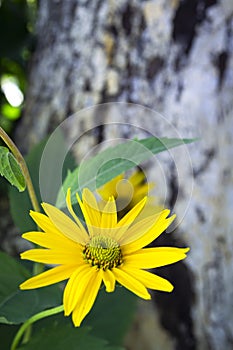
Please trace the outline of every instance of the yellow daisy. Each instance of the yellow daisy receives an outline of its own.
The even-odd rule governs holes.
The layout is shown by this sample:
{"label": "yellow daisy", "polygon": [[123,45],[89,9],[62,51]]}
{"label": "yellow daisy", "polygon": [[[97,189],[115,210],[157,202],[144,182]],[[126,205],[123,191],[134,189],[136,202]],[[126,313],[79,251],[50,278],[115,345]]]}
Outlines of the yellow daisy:
{"label": "yellow daisy", "polygon": [[[142,171],[138,170],[134,172],[127,179],[123,173],[114,178],[99,189],[97,191],[101,197],[100,207],[103,208],[106,203],[111,196],[115,197],[118,213],[118,217],[122,217],[124,215],[131,209],[141,200],[146,196],[148,196],[149,192],[154,186],[152,182],[147,183],[145,175]],[[145,206],[138,219],[141,219],[147,216],[160,212],[163,208],[155,197],[150,195]]]}
{"label": "yellow daisy", "polygon": [[112,196],[116,199],[125,200],[128,204],[129,202],[132,207],[141,200],[144,196],[148,194],[148,191],[154,186],[150,183],[147,183],[145,177],[144,173],[141,171],[135,171],[127,180],[124,175],[125,174],[121,174],[114,178],[99,189],[98,188],[98,192],[105,201],[108,201],[109,197]]}
{"label": "yellow daisy", "polygon": [[110,197],[103,210],[99,209],[95,197],[88,189],[84,189],[81,200],[77,194],[77,198],[85,220],[86,228],[81,222],[74,212],[71,203],[71,193],[69,188],[66,200],[68,210],[74,220],[52,205],[43,202],[42,206],[46,214],[31,211],[31,217],[44,232],[30,232],[23,234],[24,238],[45,248],[31,249],[21,254],[21,258],[42,263],[58,265],[29,279],[20,285],[20,289],[33,289],[53,284],[68,279],[63,296],[64,312],[66,316],[72,314],[74,326],[79,326],[84,318],[92,308],[102,283],[104,284],[107,292],[114,292],[116,281],[123,286],[143,299],[152,299],[146,288],[171,292],[174,287],[166,280],[145,270],[174,263],[185,258],[189,248],[162,247],[150,248],[143,248],[160,235],[170,224],[174,220],[175,215],[168,218],[169,210],[164,210],[160,213],[146,218],[136,223],[133,223],[145,205],[147,197],[143,199],[126,214],[121,220],[117,220],[116,204],[114,198]]}

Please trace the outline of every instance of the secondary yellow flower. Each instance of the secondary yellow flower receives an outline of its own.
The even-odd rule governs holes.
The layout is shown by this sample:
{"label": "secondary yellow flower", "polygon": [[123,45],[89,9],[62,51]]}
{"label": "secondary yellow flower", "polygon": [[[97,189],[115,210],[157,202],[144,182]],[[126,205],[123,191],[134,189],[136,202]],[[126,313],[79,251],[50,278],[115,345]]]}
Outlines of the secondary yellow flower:
{"label": "secondary yellow flower", "polygon": [[99,189],[98,188],[98,192],[105,201],[108,201],[109,197],[112,196],[117,199],[128,204],[132,207],[136,204],[147,195],[149,190],[153,187],[153,183],[147,183],[145,177],[144,173],[141,171],[136,171],[127,179],[125,178],[123,173],[114,178]]}
{"label": "secondary yellow flower", "polygon": [[64,311],[66,316],[71,314],[75,326],[79,326],[92,307],[102,283],[104,284],[107,292],[114,292],[116,281],[143,299],[151,299],[147,288],[170,292],[173,288],[170,282],[145,270],[173,263],[185,258],[188,248],[163,247],[149,248],[142,249],[156,238],[168,227],[175,217],[167,218],[170,210],[164,210],[160,213],[146,218],[136,223],[133,222],[145,205],[146,198],[143,199],[118,222],[115,200],[112,196],[108,201],[104,209],[100,210],[94,196],[88,189],[83,189],[82,200],[76,195],[86,223],[86,228],[81,222],[74,212],[71,203],[71,193],[68,189],[66,201],[68,209],[74,221],[57,208],[47,203],[42,204],[45,214],[31,211],[31,217],[44,232],[30,232],[23,234],[24,238],[47,249],[31,249],[21,254],[21,258],[43,263],[59,265],[51,269],[29,279],[20,285],[20,289],[32,289],[42,287],[68,279],[63,295]]}
{"label": "secondary yellow flower", "polygon": [[153,196],[149,196],[148,197],[149,192],[154,186],[152,182],[147,183],[145,175],[142,171],[138,170],[134,172],[127,179],[123,173],[113,179],[97,190],[102,199],[100,206],[103,207],[111,196],[113,196],[116,201],[116,204],[118,212],[118,217],[122,217],[124,215],[131,209],[141,200],[147,195],[148,198],[147,202],[142,211],[138,219],[141,219],[145,217],[159,212],[163,209],[161,205],[159,205],[158,200]]}

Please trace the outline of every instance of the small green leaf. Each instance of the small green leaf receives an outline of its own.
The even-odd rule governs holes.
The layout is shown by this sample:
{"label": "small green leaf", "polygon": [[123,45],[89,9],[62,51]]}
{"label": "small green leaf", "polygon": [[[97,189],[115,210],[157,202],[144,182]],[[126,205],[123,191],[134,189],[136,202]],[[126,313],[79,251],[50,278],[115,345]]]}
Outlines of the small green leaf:
{"label": "small green leaf", "polygon": [[63,350],[67,348],[70,350],[78,350],[76,349],[85,350],[123,350],[123,347],[112,346],[106,341],[91,335],[89,329],[84,327],[78,328],[73,327],[71,324],[64,324],[60,325],[56,323],[53,323],[33,333],[33,335],[27,343],[22,345],[17,349],[22,350],[42,350],[40,349],[49,350]]}
{"label": "small green leaf", "polygon": [[65,194],[70,186],[72,190],[72,203],[76,203],[75,192],[81,192],[83,188],[87,187],[92,191],[100,187],[118,175],[138,165],[152,157],[153,155],[181,145],[192,143],[198,139],[192,139],[160,138],[152,137],[141,140],[128,140],[125,142],[114,147],[108,148],[95,156],[85,161],[77,168],[73,172],[69,172],[58,194],[56,205],[57,207],[62,208],[66,206],[64,193]]}
{"label": "small green leaf", "polygon": [[0,253],[0,282],[1,280],[0,289],[0,323],[11,324],[19,324],[25,321],[34,314],[51,307],[58,306],[61,302],[62,296],[61,298],[62,291],[56,285],[35,290],[25,291],[21,291],[18,285],[31,276],[30,273],[23,267],[21,263],[4,253]]}
{"label": "small green leaf", "polygon": [[[27,190],[23,193],[19,193],[14,187],[10,187],[9,192],[10,204],[11,214],[15,224],[20,230],[22,232],[37,230],[36,225],[29,215],[29,211],[33,208]],[[41,156],[42,153],[47,140],[44,141],[37,145],[33,149],[25,159],[29,170],[32,181],[39,203],[41,202],[39,187],[39,168]]]}
{"label": "small green leaf", "polygon": [[26,183],[20,167],[17,161],[13,155],[13,154],[9,152],[8,148],[0,146],[0,174],[4,177],[14,186],[21,192],[25,190],[26,186]]}
{"label": "small green leaf", "polygon": [[[37,230],[36,225],[29,215],[29,210],[33,208],[27,191],[23,193],[19,193],[14,187],[10,187],[9,191],[11,214],[15,224],[20,230],[22,232]],[[47,142],[47,138],[35,146],[26,157],[26,161],[31,177],[32,181],[39,203],[41,203],[40,189],[39,184],[39,173],[40,163],[44,148]],[[75,163],[73,158],[69,153],[63,167],[64,174],[68,174],[67,173],[68,168],[74,169]],[[60,148],[62,149],[64,143],[60,142],[59,147],[56,151],[59,155]],[[60,187],[54,189],[54,194],[55,198]],[[48,169],[48,171],[53,171],[53,169]]]}

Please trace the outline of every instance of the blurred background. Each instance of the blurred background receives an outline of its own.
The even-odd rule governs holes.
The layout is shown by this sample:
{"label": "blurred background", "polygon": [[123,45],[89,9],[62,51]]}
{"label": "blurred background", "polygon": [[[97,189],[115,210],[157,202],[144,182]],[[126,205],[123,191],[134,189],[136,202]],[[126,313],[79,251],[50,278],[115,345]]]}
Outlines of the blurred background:
{"label": "blurred background", "polygon": [[[11,136],[24,154],[51,132],[66,118],[84,108],[107,102],[125,102],[141,105],[161,113],[166,123],[126,111],[121,121],[125,123],[136,123],[158,136],[170,136],[168,125],[173,125],[181,137],[200,137],[200,141],[188,147],[192,168],[184,151],[177,149],[175,163],[164,155],[162,159],[167,186],[166,206],[174,209],[181,222],[175,232],[161,244],[190,246],[191,250],[187,261],[161,270],[161,275],[170,279],[175,286],[175,291],[168,295],[158,292],[153,293],[153,302],[140,302],[134,323],[125,340],[126,347],[131,350],[184,349],[216,350],[233,348],[233,225],[232,221],[233,199],[233,175],[232,171],[233,145],[233,0],[121,0],[117,1],[61,0],[0,0],[0,124]],[[20,230],[10,217],[6,181],[0,180],[0,231],[1,249],[15,256],[20,250]],[[87,145],[95,145],[109,138],[108,129],[103,125],[82,143],[84,151]],[[115,131],[115,137],[134,137],[130,130],[122,128]],[[93,126],[83,118],[78,126],[81,131]],[[150,167],[149,172],[160,191],[160,179]],[[106,108],[104,123],[116,121]]]}

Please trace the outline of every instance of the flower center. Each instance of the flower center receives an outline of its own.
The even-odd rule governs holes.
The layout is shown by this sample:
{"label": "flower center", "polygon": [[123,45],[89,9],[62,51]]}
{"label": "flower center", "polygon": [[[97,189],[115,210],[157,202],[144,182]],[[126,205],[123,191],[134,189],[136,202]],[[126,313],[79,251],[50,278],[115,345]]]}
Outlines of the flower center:
{"label": "flower center", "polygon": [[119,266],[122,262],[122,257],[121,250],[117,242],[108,236],[103,236],[99,235],[92,238],[88,244],[84,247],[83,254],[84,260],[90,264],[90,265],[95,266],[104,270]]}

